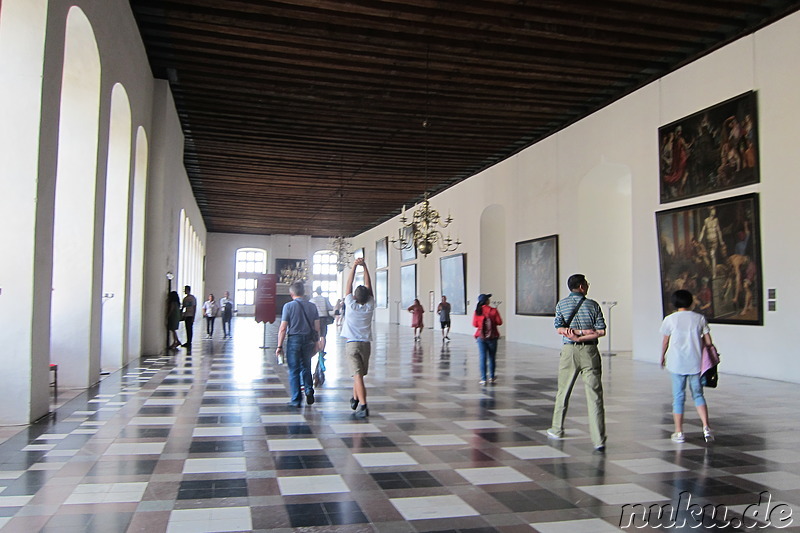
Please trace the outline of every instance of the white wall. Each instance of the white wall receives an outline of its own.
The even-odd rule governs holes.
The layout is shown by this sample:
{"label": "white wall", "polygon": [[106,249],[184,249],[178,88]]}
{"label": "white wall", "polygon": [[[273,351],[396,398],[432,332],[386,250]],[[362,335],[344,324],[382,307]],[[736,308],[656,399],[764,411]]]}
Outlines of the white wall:
{"label": "white wall", "polygon": [[[575,272],[585,273],[591,282],[590,298],[619,301],[612,314],[614,351],[633,350],[634,358],[655,363],[659,359],[661,311],[660,278],[654,213],[666,207],[659,204],[657,127],[752,89],[758,91],[761,183],[669,205],[675,207],[752,192],[760,192],[763,287],[778,289],[778,312],[765,312],[764,326],[712,325],[712,332],[723,355],[722,372],[800,382],[800,360],[786,350],[786,332],[793,330],[787,310],[800,291],[794,267],[800,263],[800,248],[784,235],[799,222],[795,203],[800,187],[795,174],[800,162],[796,141],[800,133],[800,107],[796,90],[800,81],[800,13],[796,13],[651,84],[499,164],[432,198],[432,206],[442,211],[451,210],[455,221],[450,229],[465,241],[458,251],[467,254],[467,293],[471,303],[481,289],[480,214],[488,206],[501,203],[506,209],[505,252],[507,265],[505,291],[493,297],[504,301],[505,335],[509,340],[557,348],[561,340],[553,333],[552,317],[514,316],[514,242],[555,234],[559,234],[559,272],[561,297],[566,293],[566,277]],[[439,292],[438,251],[418,261],[418,291],[425,296],[430,289]],[[374,265],[374,241],[397,233],[398,217],[354,238],[354,245],[367,247],[367,257]],[[394,250],[390,254],[390,303],[399,298],[399,256]],[[470,334],[469,317],[454,317],[453,331]],[[388,322],[389,312],[377,312],[377,320]]]}
{"label": "white wall", "polygon": [[[2,233],[1,247],[19,252],[17,264],[0,272],[0,304],[10,296],[15,303],[1,306],[10,313],[2,331],[11,334],[8,340],[2,335],[0,356],[8,369],[0,379],[0,423],[25,423],[45,415],[50,404],[49,362],[60,363],[59,382],[62,386],[86,387],[99,379],[101,352],[101,309],[106,179],[112,87],[124,87],[130,106],[130,120],[123,138],[152,140],[156,146],[175,151],[166,155],[161,167],[169,169],[172,186],[141,190],[148,177],[140,175],[136,209],[131,209],[134,194],[113,209],[127,212],[127,231],[119,238],[129,243],[141,265],[141,246],[144,240],[142,198],[152,201],[169,192],[168,208],[154,214],[146,226],[164,239],[157,251],[148,241],[151,262],[168,255],[178,230],[163,222],[175,208],[185,207],[193,215],[195,227],[202,231],[202,222],[182,165],[182,140],[175,110],[166,105],[168,89],[162,82],[160,102],[153,103],[153,77],[129,3],[124,0],[7,0],[1,5],[0,44],[4,115],[7,119],[3,139],[4,157],[0,158],[0,174],[16,178],[3,181],[3,213],[14,222],[14,230]],[[96,244],[87,252],[89,285],[82,293],[90,302],[91,312],[71,311],[83,321],[73,329],[85,330],[88,340],[78,359],[72,359],[62,350],[50,353],[51,327],[59,328],[50,304],[54,273],[54,235],[62,226],[55,227],[55,204],[58,154],[69,147],[59,145],[62,85],[68,12],[80,9],[86,17],[100,62],[99,101],[85,116],[95,114],[96,148],[80,155],[93,175],[86,178],[98,195],[85,208],[94,225],[73,238]],[[122,324],[114,330],[123,354],[121,364],[142,355],[138,336],[140,315],[154,316],[162,328],[162,294],[142,308],[141,268],[130,264],[128,245],[117,253],[127,260],[117,269],[135,273],[137,279],[131,280],[131,301],[137,305],[115,316]],[[140,154],[136,165],[123,163],[128,172],[147,170],[146,141],[135,151],[132,140],[127,151],[131,159]],[[178,128],[161,128],[168,136],[163,139],[151,134],[154,113],[159,123],[170,123]],[[123,345],[128,330],[137,338],[129,338],[130,353]],[[138,228],[133,242],[131,228]]]}
{"label": "white wall", "polygon": [[[166,330],[165,319],[168,282],[166,277],[167,271],[176,274],[178,270],[180,219],[181,210],[185,210],[187,216],[202,243],[206,243],[206,229],[190,185],[183,163],[184,138],[168,83],[157,79],[154,86],[152,140],[150,147],[150,169],[148,179],[147,212],[145,250],[145,272],[142,351],[144,356],[162,353],[165,349]],[[200,299],[205,290],[202,285],[192,287],[192,292]],[[182,287],[175,287],[178,282],[177,276],[171,288],[182,295]]]}
{"label": "white wall", "polygon": [[[796,13],[750,36],[742,39],[666,77],[652,87],[657,93],[657,122],[665,124],[749,90],[758,90],[759,147],[761,183],[738,189],[669,205],[674,207],[752,192],[760,193],[760,235],[764,289],[776,288],[779,299],[776,313],[765,311],[763,326],[712,325],[712,334],[722,355],[721,371],[800,383],[800,361],[787,347],[787,335],[794,327],[792,304],[800,294],[800,285],[796,280],[796,265],[800,263],[800,252],[789,232],[799,224],[795,200],[800,192],[800,183],[796,175],[800,162],[800,152],[796,145],[800,130],[800,104],[797,97],[800,71],[800,13]],[[657,180],[634,180],[633,200],[635,225],[634,240],[634,268],[637,303],[634,321],[635,358],[656,362],[659,349],[655,329],[661,318],[659,310],[658,260],[653,212],[659,209]],[[652,142],[647,155],[656,164],[656,147]]]}

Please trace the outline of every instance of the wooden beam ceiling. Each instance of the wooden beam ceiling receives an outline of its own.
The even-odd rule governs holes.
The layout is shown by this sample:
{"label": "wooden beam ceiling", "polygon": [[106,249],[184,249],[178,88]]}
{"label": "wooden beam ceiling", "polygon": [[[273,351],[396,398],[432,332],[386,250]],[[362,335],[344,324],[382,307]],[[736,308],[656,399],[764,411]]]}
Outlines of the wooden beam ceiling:
{"label": "wooden beam ceiling", "polygon": [[185,165],[208,231],[265,234],[354,235],[396,215],[403,204],[413,204],[427,191],[435,193],[473,175],[692,60],[800,8],[800,1],[759,0],[617,0],[613,1],[497,0],[285,0],[130,0],[155,76],[169,80],[185,135]]}

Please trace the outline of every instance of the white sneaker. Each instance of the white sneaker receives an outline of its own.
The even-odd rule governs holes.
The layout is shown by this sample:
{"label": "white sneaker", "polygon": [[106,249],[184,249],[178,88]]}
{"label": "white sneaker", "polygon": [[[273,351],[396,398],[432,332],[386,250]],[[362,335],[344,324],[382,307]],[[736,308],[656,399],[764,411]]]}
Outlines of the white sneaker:
{"label": "white sneaker", "polygon": [[676,432],[671,435],[671,439],[673,442],[680,443],[684,443],[685,441],[685,436],[683,432]]}
{"label": "white sneaker", "polygon": [[704,427],[703,429],[703,433],[705,441],[710,443],[714,441],[714,436],[712,430],[708,427]]}
{"label": "white sneaker", "polygon": [[557,439],[562,439],[564,435],[563,431],[559,432],[551,428],[549,428],[546,433],[547,433],[548,437],[554,438]]}
{"label": "white sneaker", "polygon": [[486,385],[487,382],[484,380],[480,380],[479,383],[479,385]]}

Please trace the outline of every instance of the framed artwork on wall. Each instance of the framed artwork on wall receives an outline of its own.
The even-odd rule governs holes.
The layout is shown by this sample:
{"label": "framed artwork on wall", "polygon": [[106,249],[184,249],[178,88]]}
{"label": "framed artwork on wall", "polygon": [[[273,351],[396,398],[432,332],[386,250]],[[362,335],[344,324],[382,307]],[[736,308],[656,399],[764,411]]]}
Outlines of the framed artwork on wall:
{"label": "framed artwork on wall", "polygon": [[753,325],[763,325],[762,278],[759,220],[759,199],[757,194],[749,194],[680,208],[657,212],[656,219],[659,247],[662,294],[662,309],[665,316],[672,312],[671,295],[675,290],[686,289],[693,294],[695,301],[694,311],[704,314],[709,322],[718,323]]}
{"label": "framed artwork on wall", "polygon": [[375,290],[376,308],[388,308],[388,270],[378,270],[375,275]]}
{"label": "framed artwork on wall", "polygon": [[275,261],[276,268],[274,273],[278,274],[279,280],[282,271],[286,269],[294,269],[303,263],[303,259],[294,259],[276,258]]}
{"label": "framed artwork on wall", "polygon": [[385,237],[376,241],[376,263],[375,268],[377,269],[384,268],[388,267],[388,237]]}
{"label": "framed artwork on wall", "polygon": [[660,202],[666,203],[753,184],[759,182],[759,160],[757,103],[756,92],[751,91],[661,127],[658,132],[660,159]]}
{"label": "framed artwork on wall", "polygon": [[440,258],[440,270],[442,295],[447,297],[447,301],[451,304],[451,314],[466,315],[466,255],[462,253]]}
{"label": "framed artwork on wall", "polygon": [[417,297],[416,280],[416,265],[414,264],[401,266],[400,270],[401,280],[401,308],[404,310],[411,306]]}
{"label": "framed artwork on wall", "polygon": [[[401,261],[404,262],[414,260],[417,258],[416,243],[414,243],[411,247],[407,248],[402,248],[400,251],[401,257]],[[407,241],[412,241],[413,233],[410,227],[403,227],[404,237]]]}
{"label": "framed artwork on wall", "polygon": [[558,235],[549,236],[516,243],[516,308],[515,312],[519,315],[544,316],[555,316],[555,309],[558,299]]}

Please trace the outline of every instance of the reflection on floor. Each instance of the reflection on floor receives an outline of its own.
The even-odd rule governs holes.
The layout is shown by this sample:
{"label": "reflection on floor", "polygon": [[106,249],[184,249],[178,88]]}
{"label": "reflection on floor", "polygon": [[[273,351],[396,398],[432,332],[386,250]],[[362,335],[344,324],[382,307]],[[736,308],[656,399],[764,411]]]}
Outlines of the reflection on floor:
{"label": "reflection on floor", "polygon": [[[106,378],[98,387],[64,404],[51,418],[14,435],[0,446],[0,523],[4,531],[113,532],[314,531],[607,532],[629,529],[690,531],[693,505],[715,504],[717,514],[713,519],[707,506],[704,527],[740,532],[771,519],[774,528],[787,525],[786,511],[800,510],[800,459],[797,408],[800,390],[796,385],[722,375],[719,389],[706,392],[718,441],[706,446],[695,416],[689,413],[686,444],[671,443],[669,379],[657,366],[621,357],[603,359],[609,449],[603,456],[592,453],[582,387],[575,387],[565,440],[548,440],[558,352],[500,341],[497,385],[480,387],[474,339],[461,334],[442,345],[438,331],[426,331],[421,343],[414,343],[410,329],[378,324],[368,382],[370,418],[356,421],[350,409],[351,382],[333,331],[329,337],[326,382],[316,393],[317,404],[299,409],[288,407],[286,368],[275,364],[274,350],[261,350],[263,329],[247,319],[236,319],[234,341],[196,339],[193,353],[149,359]],[[624,506],[639,503],[657,508],[672,502],[678,513],[644,516],[645,507]],[[274,346],[274,327],[269,327],[265,343]]]}

